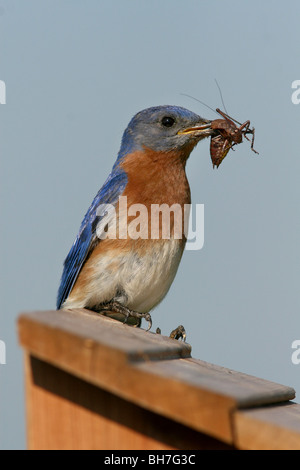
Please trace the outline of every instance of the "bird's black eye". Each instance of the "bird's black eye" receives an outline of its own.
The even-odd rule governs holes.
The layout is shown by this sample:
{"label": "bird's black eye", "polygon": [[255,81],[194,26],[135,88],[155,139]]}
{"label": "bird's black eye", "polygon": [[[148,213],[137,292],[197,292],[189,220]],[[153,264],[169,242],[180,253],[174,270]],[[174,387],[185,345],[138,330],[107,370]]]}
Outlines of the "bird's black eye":
{"label": "bird's black eye", "polygon": [[169,116],[164,116],[166,117],[163,117],[161,122],[163,126],[168,127],[172,127],[174,125],[175,121],[175,119]]}

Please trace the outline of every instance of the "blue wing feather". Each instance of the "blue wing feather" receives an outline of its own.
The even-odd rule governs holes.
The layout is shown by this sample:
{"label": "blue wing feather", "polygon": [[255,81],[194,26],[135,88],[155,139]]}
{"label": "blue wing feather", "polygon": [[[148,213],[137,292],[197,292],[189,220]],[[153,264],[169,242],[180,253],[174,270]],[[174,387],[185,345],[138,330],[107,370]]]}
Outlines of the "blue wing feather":
{"label": "blue wing feather", "polygon": [[64,263],[64,267],[60,285],[57,297],[57,309],[59,309],[70,293],[82,267],[90,251],[91,247],[97,238],[96,231],[97,224],[100,218],[97,214],[97,210],[100,204],[111,204],[116,205],[119,197],[123,192],[127,183],[127,174],[117,166],[114,166],[113,170],[104,184],[97,194],[87,212],[82,222],[77,236]]}

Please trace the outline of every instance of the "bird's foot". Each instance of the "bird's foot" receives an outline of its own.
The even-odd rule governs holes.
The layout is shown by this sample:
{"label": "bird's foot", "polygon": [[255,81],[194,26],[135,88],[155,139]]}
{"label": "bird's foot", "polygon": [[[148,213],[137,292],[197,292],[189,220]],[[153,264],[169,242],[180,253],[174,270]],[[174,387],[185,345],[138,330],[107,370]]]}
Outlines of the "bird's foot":
{"label": "bird's foot", "polygon": [[185,328],[181,325],[178,326],[178,327],[171,332],[169,337],[173,339],[186,341],[186,333]]}
{"label": "bird's foot", "polygon": [[110,312],[114,312],[119,314],[124,315],[124,323],[127,323],[130,318],[135,319],[135,327],[140,327],[142,318],[148,322],[148,326],[147,331],[151,330],[152,324],[152,319],[150,313],[140,313],[130,309],[126,307],[117,301],[113,300],[108,302],[101,304],[97,310],[100,313]]}

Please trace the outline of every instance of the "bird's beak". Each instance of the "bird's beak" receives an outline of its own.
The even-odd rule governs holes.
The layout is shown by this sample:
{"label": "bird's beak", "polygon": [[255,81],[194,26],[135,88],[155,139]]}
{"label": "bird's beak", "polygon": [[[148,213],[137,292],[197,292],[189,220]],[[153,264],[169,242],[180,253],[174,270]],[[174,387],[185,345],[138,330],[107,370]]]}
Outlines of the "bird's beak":
{"label": "bird's beak", "polygon": [[200,139],[211,136],[214,132],[211,128],[211,121],[202,121],[200,125],[200,123],[192,127],[189,127],[178,132],[178,135],[187,134],[191,134]]}

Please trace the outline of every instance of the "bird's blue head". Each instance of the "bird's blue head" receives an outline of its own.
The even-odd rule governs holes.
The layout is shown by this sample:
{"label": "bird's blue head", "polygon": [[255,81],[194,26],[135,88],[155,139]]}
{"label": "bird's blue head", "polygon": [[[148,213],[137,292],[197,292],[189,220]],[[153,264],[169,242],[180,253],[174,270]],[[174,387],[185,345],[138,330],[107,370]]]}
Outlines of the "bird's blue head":
{"label": "bird's blue head", "polygon": [[130,122],[123,135],[121,146],[117,160],[123,158],[126,154],[141,150],[145,147],[157,152],[181,151],[188,146],[191,149],[202,139],[211,135],[212,131],[210,127],[211,122],[184,108],[176,106],[167,105],[148,108],[136,114]]}

